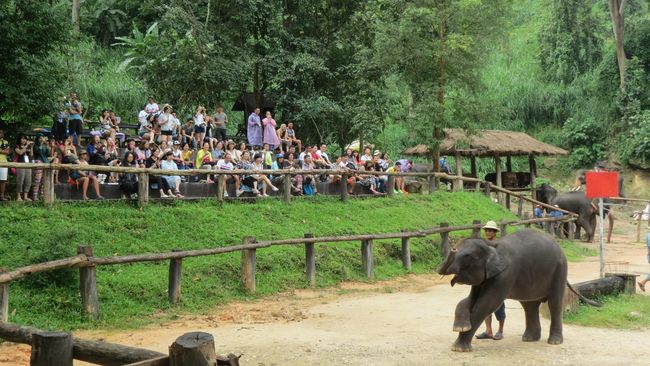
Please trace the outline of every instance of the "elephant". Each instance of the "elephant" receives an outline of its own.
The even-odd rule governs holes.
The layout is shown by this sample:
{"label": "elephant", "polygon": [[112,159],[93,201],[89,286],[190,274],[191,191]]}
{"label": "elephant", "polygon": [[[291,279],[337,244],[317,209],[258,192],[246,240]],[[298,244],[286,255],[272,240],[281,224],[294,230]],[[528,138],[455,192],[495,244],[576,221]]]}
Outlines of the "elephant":
{"label": "elephant", "polygon": [[[585,193],[581,191],[576,191],[560,193],[548,184],[544,183],[537,190],[537,200],[550,205],[556,205],[560,208],[574,213],[578,215],[576,223],[576,238],[579,238],[580,228],[584,228],[586,235],[586,242],[592,242],[596,228],[598,211],[597,207],[591,200],[587,198]],[[613,227],[614,219],[613,215],[608,215],[609,225],[607,241],[611,243],[611,238]]]}
{"label": "elephant", "polygon": [[567,283],[567,260],[561,249],[548,234],[528,229],[524,229],[493,242],[482,239],[465,239],[451,251],[437,271],[441,275],[454,275],[450,285],[458,283],[472,286],[469,296],[457,303],[453,328],[459,335],[452,347],[453,351],[466,352],[472,350],[471,343],[475,333],[487,316],[497,310],[506,298],[520,301],[525,312],[526,326],[522,341],[538,341],[541,337],[541,328],[539,316],[539,307],[542,302],[548,302],[551,317],[550,334],[547,343],[556,345],[563,343],[562,324],[564,290]]}
{"label": "elephant", "polygon": [[[503,187],[508,188],[524,188],[530,185],[531,181],[531,177],[530,173],[524,172],[502,172],[502,183]],[[496,185],[496,173],[489,173],[484,176],[484,180]]]}

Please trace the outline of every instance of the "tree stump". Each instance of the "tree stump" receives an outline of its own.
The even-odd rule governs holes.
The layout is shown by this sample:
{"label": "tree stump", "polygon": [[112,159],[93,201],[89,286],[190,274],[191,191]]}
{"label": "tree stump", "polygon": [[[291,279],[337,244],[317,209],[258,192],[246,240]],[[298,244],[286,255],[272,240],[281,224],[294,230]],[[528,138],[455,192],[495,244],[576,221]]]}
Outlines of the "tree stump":
{"label": "tree stump", "polygon": [[217,358],[215,348],[214,339],[211,334],[203,332],[191,332],[181,336],[169,347],[169,366],[214,366]]}
{"label": "tree stump", "polygon": [[48,366],[52,365],[63,366],[73,366],[73,341],[71,333],[59,332],[37,332],[32,335],[32,348],[30,366]]}

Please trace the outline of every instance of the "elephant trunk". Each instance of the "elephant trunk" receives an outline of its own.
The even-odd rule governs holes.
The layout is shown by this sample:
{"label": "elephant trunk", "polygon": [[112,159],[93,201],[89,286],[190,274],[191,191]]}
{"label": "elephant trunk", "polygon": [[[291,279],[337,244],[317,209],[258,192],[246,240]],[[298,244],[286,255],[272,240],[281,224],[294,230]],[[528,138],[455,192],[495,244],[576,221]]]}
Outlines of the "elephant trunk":
{"label": "elephant trunk", "polygon": [[438,267],[437,272],[438,274],[442,275],[446,275],[451,274],[447,272],[449,268],[454,261],[456,252],[455,248],[454,250],[450,251],[450,252],[444,262]]}

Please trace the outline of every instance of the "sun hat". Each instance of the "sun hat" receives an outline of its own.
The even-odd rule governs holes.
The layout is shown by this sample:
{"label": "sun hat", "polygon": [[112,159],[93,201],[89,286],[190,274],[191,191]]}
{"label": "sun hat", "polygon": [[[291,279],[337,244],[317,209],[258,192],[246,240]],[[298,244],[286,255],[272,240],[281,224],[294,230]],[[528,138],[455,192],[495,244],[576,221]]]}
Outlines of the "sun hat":
{"label": "sun hat", "polygon": [[485,226],[483,226],[483,229],[489,229],[497,231],[497,232],[500,231],[500,230],[497,225],[495,221],[490,220],[490,221],[487,222]]}
{"label": "sun hat", "polygon": [[284,158],[284,154],[282,153],[278,153],[277,155],[276,153],[276,158]]}

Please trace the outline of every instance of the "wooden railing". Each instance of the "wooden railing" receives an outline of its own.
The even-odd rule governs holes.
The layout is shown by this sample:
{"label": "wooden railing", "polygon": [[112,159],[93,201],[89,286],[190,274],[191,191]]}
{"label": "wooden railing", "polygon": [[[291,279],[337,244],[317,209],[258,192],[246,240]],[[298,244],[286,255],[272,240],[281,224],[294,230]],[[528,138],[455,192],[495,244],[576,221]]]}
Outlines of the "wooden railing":
{"label": "wooden railing", "polygon": [[[0,321],[4,322],[8,321],[9,298],[9,283],[33,274],[64,268],[75,267],[79,269],[80,279],[80,291],[83,313],[91,319],[98,319],[100,306],[97,286],[96,271],[97,266],[151,262],[170,261],[168,281],[168,300],[173,306],[179,302],[181,292],[182,260],[186,258],[221,254],[241,251],[241,274],[243,291],[250,294],[256,293],[256,250],[281,245],[303,245],[305,249],[305,264],[306,282],[311,286],[316,285],[316,256],[315,243],[328,243],[358,241],[361,243],[361,261],[364,274],[369,279],[374,278],[374,244],[375,240],[400,239],[402,262],[407,271],[411,271],[410,239],[426,237],[436,234],[440,234],[440,252],[445,257],[451,248],[449,233],[457,231],[472,230],[472,237],[478,237],[482,225],[480,220],[474,220],[473,224],[460,226],[449,226],[446,222],[437,227],[413,231],[404,230],[394,233],[367,234],[315,237],[309,233],[304,234],[304,238],[260,241],[253,237],[244,237],[241,245],[192,250],[175,250],[165,253],[153,253],[103,257],[95,257],[91,246],[78,246],[77,256],[17,268],[11,271],[0,268]],[[502,235],[506,234],[508,226],[542,224],[548,232],[564,237],[573,238],[575,216],[567,216],[555,218],[545,218],[511,221],[503,221],[499,223]],[[557,230],[556,226],[563,223],[568,223],[569,231]]]}

